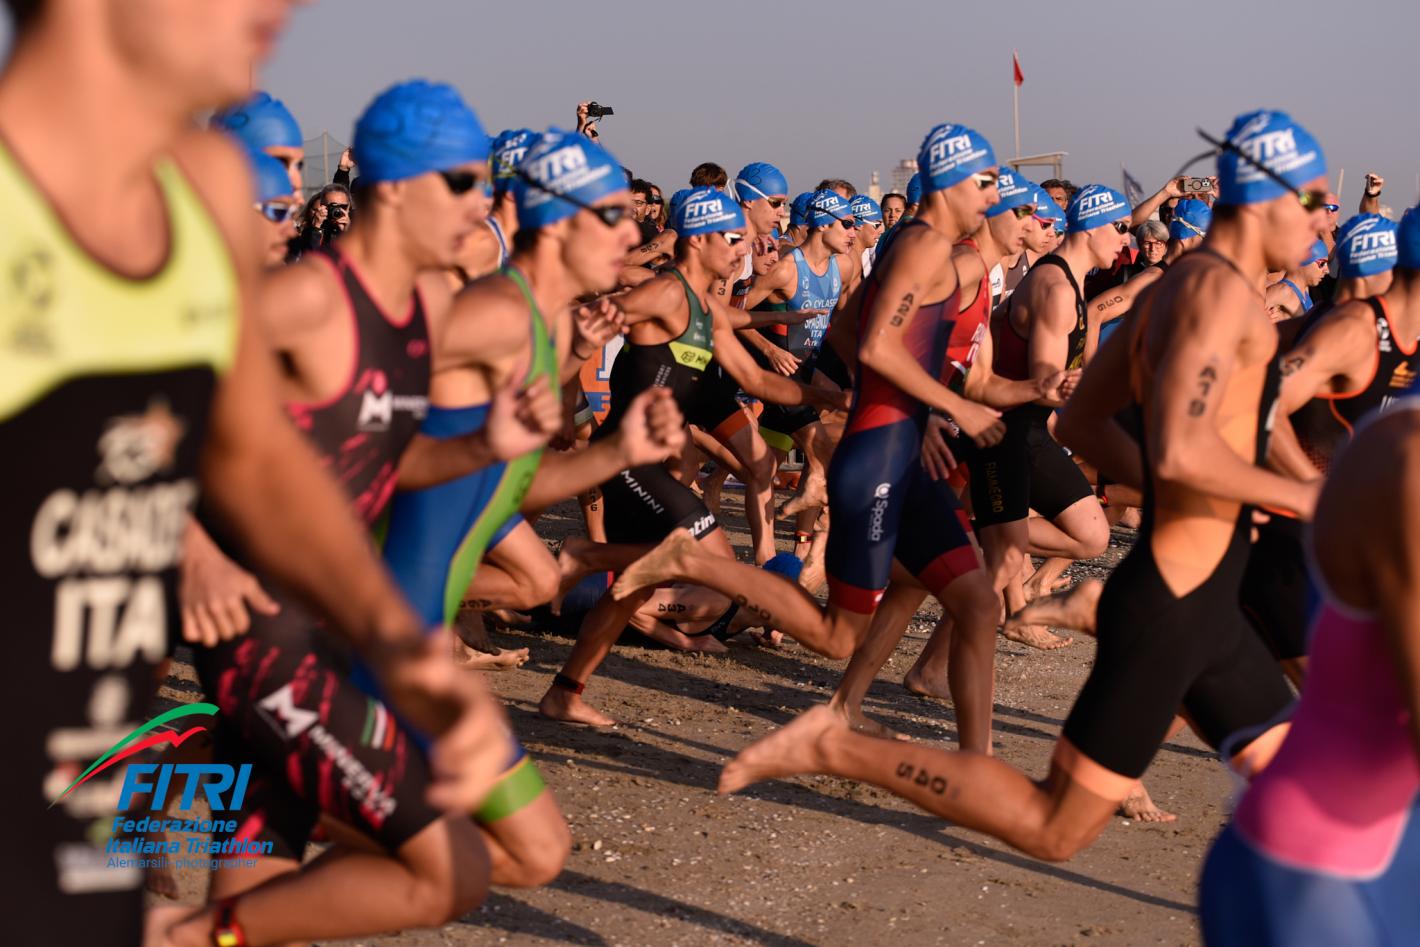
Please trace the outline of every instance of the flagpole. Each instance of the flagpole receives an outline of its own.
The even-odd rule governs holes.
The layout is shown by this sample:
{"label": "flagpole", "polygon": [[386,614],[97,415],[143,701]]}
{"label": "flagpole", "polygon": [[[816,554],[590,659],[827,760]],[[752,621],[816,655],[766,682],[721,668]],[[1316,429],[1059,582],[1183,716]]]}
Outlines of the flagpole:
{"label": "flagpole", "polygon": [[[1015,156],[1018,160],[1021,156],[1019,109],[1019,91],[1020,85],[1015,80],[1013,71],[1013,109],[1014,125],[1015,147]],[[1017,51],[1013,49],[1013,64],[1018,62],[1018,58]]]}

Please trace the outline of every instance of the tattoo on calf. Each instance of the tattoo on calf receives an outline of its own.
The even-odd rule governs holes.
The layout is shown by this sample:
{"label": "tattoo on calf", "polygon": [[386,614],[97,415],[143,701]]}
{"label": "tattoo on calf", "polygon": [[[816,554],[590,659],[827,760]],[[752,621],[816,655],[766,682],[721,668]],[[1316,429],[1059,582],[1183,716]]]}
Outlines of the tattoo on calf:
{"label": "tattoo on calf", "polygon": [[901,326],[907,317],[914,309],[914,295],[910,292],[905,294],[896,312],[891,318],[891,323],[894,327]]}
{"label": "tattoo on calf", "polygon": [[947,781],[944,777],[931,775],[924,769],[920,769],[907,762],[902,762],[897,765],[896,773],[897,777],[909,781],[918,786],[926,787],[935,794],[940,796],[944,794],[948,785]]}
{"label": "tattoo on calf", "polygon": [[1197,396],[1189,403],[1188,410],[1189,416],[1198,417],[1204,414],[1207,408],[1207,399],[1218,378],[1218,373],[1215,364],[1216,360],[1211,360],[1199,373],[1197,380],[1198,392]]}
{"label": "tattoo on calf", "polygon": [[461,607],[474,610],[487,610],[495,603],[490,599],[465,599],[461,601]]}

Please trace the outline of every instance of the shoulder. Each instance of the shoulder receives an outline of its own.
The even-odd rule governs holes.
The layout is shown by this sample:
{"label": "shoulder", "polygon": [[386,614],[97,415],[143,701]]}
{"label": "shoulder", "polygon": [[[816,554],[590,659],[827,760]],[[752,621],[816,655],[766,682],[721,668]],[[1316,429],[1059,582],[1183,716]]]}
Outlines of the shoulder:
{"label": "shoulder", "polygon": [[278,345],[287,332],[310,330],[323,325],[344,309],[345,305],[338,274],[326,259],[317,254],[309,254],[297,263],[264,273],[259,284],[260,300],[258,316],[273,334],[273,339]]}

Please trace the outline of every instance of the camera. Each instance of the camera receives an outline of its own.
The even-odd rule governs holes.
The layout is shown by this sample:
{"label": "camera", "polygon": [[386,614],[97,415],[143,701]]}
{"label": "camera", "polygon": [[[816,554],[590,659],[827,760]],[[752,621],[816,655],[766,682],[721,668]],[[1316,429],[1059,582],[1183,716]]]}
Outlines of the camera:
{"label": "camera", "polygon": [[599,119],[605,116],[609,116],[614,114],[614,110],[612,107],[602,106],[596,102],[590,102],[587,107],[587,117],[590,119]]}
{"label": "camera", "polygon": [[1210,179],[1206,177],[1187,177],[1183,179],[1182,190],[1186,193],[1204,193],[1211,192],[1212,188],[1212,183]]}

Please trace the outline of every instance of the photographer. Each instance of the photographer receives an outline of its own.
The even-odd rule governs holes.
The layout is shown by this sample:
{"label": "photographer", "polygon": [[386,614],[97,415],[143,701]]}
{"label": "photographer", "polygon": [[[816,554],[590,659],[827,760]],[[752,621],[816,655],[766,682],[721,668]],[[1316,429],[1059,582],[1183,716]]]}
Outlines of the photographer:
{"label": "photographer", "polygon": [[353,211],[353,201],[350,191],[341,184],[331,184],[324,187],[308,202],[302,215],[300,233],[291,241],[287,262],[294,262],[305,252],[328,244],[349,228]]}
{"label": "photographer", "polygon": [[592,141],[599,141],[597,122],[605,116],[615,114],[613,109],[591,101],[579,102],[576,110],[577,126],[577,132]]}

